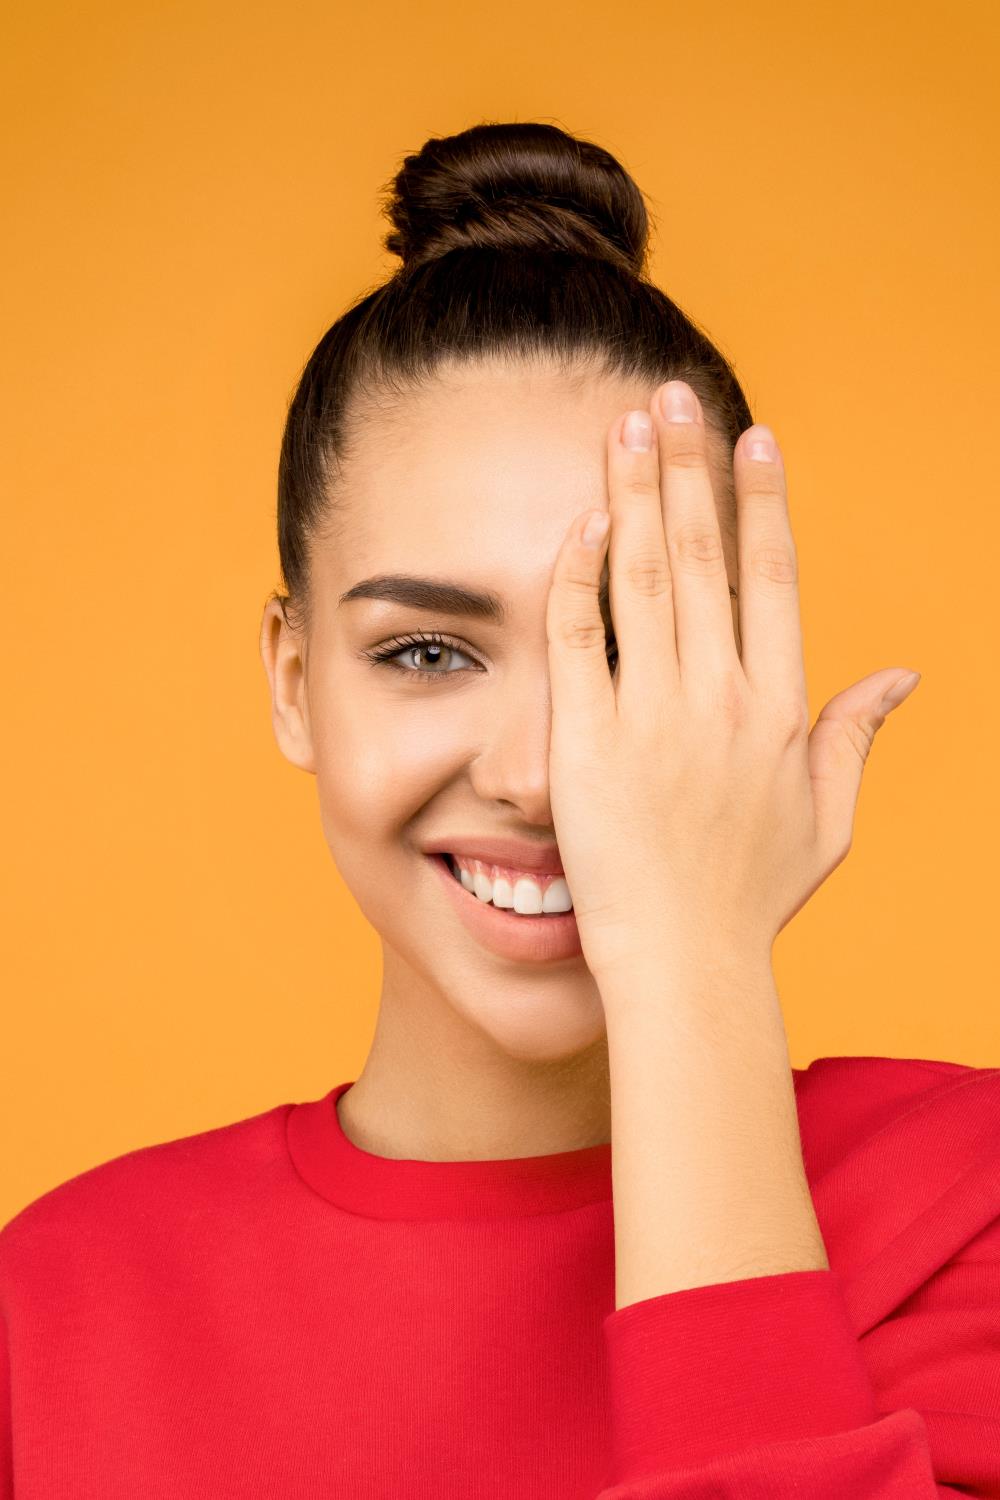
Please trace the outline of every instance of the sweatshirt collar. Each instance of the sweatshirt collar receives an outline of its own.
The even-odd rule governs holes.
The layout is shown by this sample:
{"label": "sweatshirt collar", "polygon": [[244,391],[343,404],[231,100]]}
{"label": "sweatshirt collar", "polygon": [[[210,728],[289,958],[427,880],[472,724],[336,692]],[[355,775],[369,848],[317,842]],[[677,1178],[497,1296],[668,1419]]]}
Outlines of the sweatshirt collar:
{"label": "sweatshirt collar", "polygon": [[440,1161],[385,1158],[356,1147],[345,1134],[336,1111],[337,1100],[354,1084],[352,1080],[338,1084],[320,1099],[291,1105],[286,1121],[288,1150],[295,1168],[306,1183],[329,1202],[352,1213],[369,1218],[400,1220],[482,1219],[558,1212],[612,1200],[611,1145],[607,1143],[554,1154],[507,1159]]}

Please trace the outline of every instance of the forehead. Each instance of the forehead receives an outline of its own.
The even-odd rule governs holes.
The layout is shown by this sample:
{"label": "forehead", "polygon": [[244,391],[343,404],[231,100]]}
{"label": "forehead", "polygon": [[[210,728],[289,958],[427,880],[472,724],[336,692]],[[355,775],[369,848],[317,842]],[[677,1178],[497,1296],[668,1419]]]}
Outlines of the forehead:
{"label": "forehead", "polygon": [[569,369],[545,361],[512,363],[478,361],[447,364],[411,391],[371,394],[351,408],[348,448],[333,496],[335,545],[317,545],[316,565],[338,595],[362,578],[379,573],[400,572],[448,578],[501,592],[511,602],[547,591],[555,558],[573,518],[588,507],[607,504],[607,429],[627,408],[647,406],[656,386],[579,366]]}

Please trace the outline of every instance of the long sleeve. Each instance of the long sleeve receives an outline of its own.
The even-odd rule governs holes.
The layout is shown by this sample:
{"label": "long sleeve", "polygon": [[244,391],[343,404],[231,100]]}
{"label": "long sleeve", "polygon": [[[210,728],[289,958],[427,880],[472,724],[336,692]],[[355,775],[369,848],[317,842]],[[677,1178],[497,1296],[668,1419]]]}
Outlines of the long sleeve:
{"label": "long sleeve", "polygon": [[[997,1220],[859,1340],[843,1278],[835,1269],[790,1273],[693,1288],[616,1309],[603,1323],[610,1379],[612,1454],[610,1478],[597,1500],[861,1500],[933,1500],[945,1496],[1000,1497],[1000,1267]],[[870,1347],[882,1383],[876,1388],[865,1356]],[[1000,1165],[991,1174],[1000,1184]]]}
{"label": "long sleeve", "polygon": [[933,1500],[1000,1500],[1000,1070],[881,1058],[820,1059],[796,1077],[804,1160],[831,1268],[695,1287],[615,1308],[613,1193],[609,1145],[542,1157],[445,1162],[375,1157],[347,1141],[334,1106],[346,1082],[320,1098],[130,1152],[55,1186],[0,1229],[0,1500],[249,1500],[460,1496],[467,1500]]}
{"label": "long sleeve", "polygon": [[6,1316],[0,1307],[0,1500],[13,1500],[13,1474],[11,1388],[9,1343],[7,1333]]}

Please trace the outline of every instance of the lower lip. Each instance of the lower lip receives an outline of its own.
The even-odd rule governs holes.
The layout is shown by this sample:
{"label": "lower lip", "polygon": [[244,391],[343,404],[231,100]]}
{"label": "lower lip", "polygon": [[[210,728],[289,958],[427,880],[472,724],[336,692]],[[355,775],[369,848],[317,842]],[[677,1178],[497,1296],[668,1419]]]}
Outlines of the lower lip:
{"label": "lower lip", "polygon": [[582,951],[577,921],[574,912],[541,916],[519,915],[482,900],[455,878],[444,855],[425,855],[438,872],[459,917],[476,940],[499,956],[516,961],[544,962],[568,959],[580,955]]}

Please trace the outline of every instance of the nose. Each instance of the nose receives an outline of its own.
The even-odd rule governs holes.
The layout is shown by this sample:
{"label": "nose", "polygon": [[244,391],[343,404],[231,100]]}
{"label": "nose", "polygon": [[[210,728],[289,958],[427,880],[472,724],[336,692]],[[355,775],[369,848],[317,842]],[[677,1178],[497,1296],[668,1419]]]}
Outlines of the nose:
{"label": "nose", "polygon": [[490,705],[489,722],[485,728],[480,751],[471,766],[470,774],[474,789],[482,801],[504,803],[513,807],[524,822],[551,829],[553,825],[549,793],[549,749],[551,730],[551,696],[547,671],[512,674],[503,691]]}

